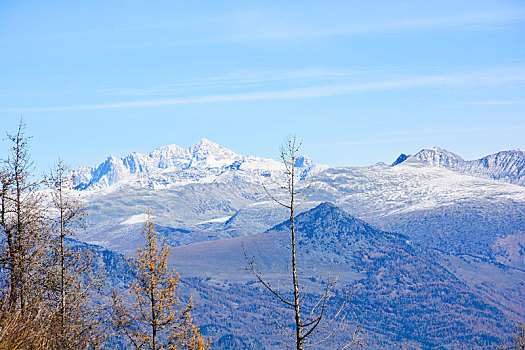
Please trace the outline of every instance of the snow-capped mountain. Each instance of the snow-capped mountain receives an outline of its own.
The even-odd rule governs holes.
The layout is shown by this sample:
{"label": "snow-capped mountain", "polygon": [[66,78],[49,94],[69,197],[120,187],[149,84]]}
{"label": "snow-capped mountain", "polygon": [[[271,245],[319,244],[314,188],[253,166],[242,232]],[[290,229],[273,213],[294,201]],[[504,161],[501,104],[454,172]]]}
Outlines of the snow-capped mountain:
{"label": "snow-capped mountain", "polygon": [[453,153],[437,147],[433,147],[435,148],[422,150],[413,156],[400,155],[392,165],[393,166],[403,163],[419,162],[438,167],[442,167],[470,175],[497,180],[525,186],[525,151],[517,150],[502,151],[495,154],[489,155],[480,159],[467,161],[462,159],[461,157]]}
{"label": "snow-capped mountain", "polygon": [[[444,320],[451,314],[468,320],[468,325],[486,324],[502,317],[500,311],[493,309],[487,318],[477,319],[479,304],[486,313],[488,305],[480,304],[479,295],[503,312],[523,316],[525,289],[522,284],[525,264],[525,216],[524,151],[505,151],[473,161],[467,161],[448,151],[436,148],[422,151],[413,156],[402,155],[391,167],[380,164],[369,167],[326,167],[313,165],[308,157],[298,159],[296,165],[303,175],[316,175],[307,197],[297,198],[296,225],[298,236],[298,260],[305,262],[303,273],[313,290],[324,287],[316,276],[339,275],[341,280],[358,286],[360,302],[369,310],[380,310],[385,305],[391,305],[391,309],[402,310],[402,305],[410,305],[402,318],[414,326],[413,305],[417,305],[417,321],[426,313],[428,320]],[[89,212],[89,230],[79,233],[78,239],[130,256],[142,243],[141,233],[146,212],[150,209],[159,234],[173,247],[170,263],[185,276],[209,277],[213,282],[226,281],[247,287],[253,277],[239,273],[245,263],[243,248],[258,258],[258,266],[264,271],[284,271],[289,265],[288,212],[271,199],[261,185],[261,181],[268,185],[284,174],[282,164],[275,160],[241,155],[207,140],[203,140],[186,149],[173,145],[161,147],[148,154],[133,153],[123,158],[109,157],[99,165],[73,170]],[[269,189],[276,199],[286,199],[286,193],[277,187]],[[421,336],[427,336],[425,325],[430,323],[422,320]],[[389,314],[382,322],[386,325],[395,324]],[[430,297],[420,298],[422,290]],[[228,310],[243,308],[237,304]],[[212,300],[229,300],[222,296]],[[443,323],[443,330],[452,325]]]}
{"label": "snow-capped mountain", "polygon": [[478,160],[468,162],[468,173],[479,176],[485,176],[493,179],[502,180],[521,185],[525,185],[525,151],[517,150],[512,150],[508,151],[502,151],[495,154],[489,155]]}
{"label": "snow-capped mountain", "polygon": [[419,152],[413,157],[409,157],[406,161],[410,161],[417,160],[429,164],[433,166],[439,166],[449,168],[454,168],[459,166],[465,162],[461,157],[453,153],[435,146],[434,148],[430,149],[424,149]]}
{"label": "snow-capped mountain", "polygon": [[[276,160],[242,155],[221,146],[206,139],[203,139],[187,149],[174,145],[169,145],[157,148],[149,154],[132,153],[120,159],[110,154],[104,162],[97,165],[80,167],[71,171],[77,184],[76,189],[90,192],[98,190],[106,192],[125,187],[160,189],[173,188],[196,183],[222,183],[241,178],[246,182],[260,184],[260,177],[281,177],[283,173],[283,165]],[[412,156],[402,154],[392,165],[420,163],[444,168],[478,177],[493,179],[525,186],[525,152],[518,150],[504,151],[476,160],[466,161],[456,154],[440,148],[435,147],[431,149],[424,149]],[[326,170],[326,166],[314,165],[308,156],[297,158],[296,165],[303,177]]]}
{"label": "snow-capped mountain", "polygon": [[[150,154],[132,153],[120,159],[111,155],[103,162],[97,166],[75,168],[72,172],[77,184],[76,189],[81,190],[114,190],[121,187],[164,188],[170,188],[195,183],[207,183],[227,181],[233,176],[243,176],[250,181],[258,181],[259,175],[268,176],[273,173],[282,172],[283,168],[282,164],[272,159],[267,159],[251,156],[243,156],[206,139],[203,139],[187,149],[174,145],[164,146],[154,150]],[[296,166],[306,176],[314,166],[310,158],[306,156],[297,159]]]}
{"label": "snow-capped mountain", "polygon": [[[283,178],[283,165],[275,160],[241,155],[207,140],[202,140],[187,150],[174,145],[161,147],[148,154],[133,153],[120,159],[111,156],[98,166],[80,168],[73,170],[90,211],[91,230],[82,235],[85,241],[127,253],[133,251],[143,225],[134,218],[141,218],[150,209],[157,225],[165,227],[171,245],[183,245],[195,242],[245,236],[263,231],[285,219],[287,212],[270,199],[261,184],[265,183],[275,197],[286,200],[286,193],[272,183]],[[412,235],[412,239],[434,246],[446,244],[447,248],[469,253],[493,252],[516,266],[523,266],[523,257],[519,250],[510,251],[513,245],[503,239],[508,235],[513,235],[513,240],[522,241],[522,228],[525,221],[525,187],[493,180],[492,178],[505,179],[509,182],[522,179],[523,163],[523,151],[504,152],[475,161],[466,161],[452,153],[435,148],[407,157],[396,166],[354,167],[325,167],[314,165],[308,157],[298,159],[296,165],[304,175],[315,174],[314,184],[310,189],[306,202],[300,199],[297,213],[310,209],[321,202],[330,201],[357,217],[384,229]]]}

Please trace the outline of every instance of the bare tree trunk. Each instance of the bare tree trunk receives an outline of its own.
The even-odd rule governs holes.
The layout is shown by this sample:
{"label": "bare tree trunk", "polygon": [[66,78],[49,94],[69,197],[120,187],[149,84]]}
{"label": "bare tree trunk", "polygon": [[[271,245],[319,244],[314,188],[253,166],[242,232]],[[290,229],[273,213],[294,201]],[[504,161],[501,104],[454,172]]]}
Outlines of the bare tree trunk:
{"label": "bare tree trunk", "polygon": [[69,191],[72,187],[72,180],[68,175],[68,168],[60,158],[56,165],[46,177],[46,181],[51,191],[51,197],[54,208],[58,215],[51,220],[51,226],[52,244],[49,258],[52,262],[47,271],[47,284],[48,292],[51,296],[50,303],[53,309],[53,314],[56,319],[56,328],[54,338],[54,346],[61,349],[82,348],[93,338],[94,342],[100,341],[99,325],[96,317],[86,317],[86,315],[96,316],[96,311],[88,305],[90,296],[100,281],[99,276],[93,275],[92,256],[88,253],[82,252],[81,248],[73,249],[67,246],[67,238],[75,235],[75,230],[83,228],[84,208],[81,202],[76,200]]}
{"label": "bare tree trunk", "polygon": [[27,172],[29,166],[28,157],[26,151],[26,142],[23,136],[23,131],[24,125],[21,123],[16,135],[10,137],[14,144],[13,149],[13,158],[12,163],[13,177],[15,186],[14,211],[16,218],[16,228],[13,236],[15,280],[13,284],[17,293],[16,298],[18,300],[21,313],[24,315],[26,304],[26,296],[27,290],[25,285],[27,282],[25,277],[29,273],[27,263],[27,242],[29,233],[25,226],[26,226],[25,220],[29,218],[28,208],[23,207],[22,199],[23,192],[27,192],[28,187],[25,183],[28,176]]}
{"label": "bare tree trunk", "polygon": [[[346,306],[346,298],[332,318],[327,320],[325,316],[326,305],[330,297],[330,290],[335,286],[335,281],[331,282],[329,276],[326,284],[326,288],[316,304],[311,307],[310,312],[301,313],[301,309],[306,309],[305,303],[301,304],[301,297],[298,277],[297,262],[297,236],[295,218],[296,199],[303,193],[302,201],[308,197],[304,192],[310,189],[312,182],[307,185],[299,185],[299,174],[295,168],[299,149],[301,145],[294,137],[289,137],[281,148],[281,157],[285,170],[286,183],[274,182],[278,187],[287,191],[287,200],[282,200],[270,192],[261,179],[262,185],[266,193],[273,201],[289,210],[290,215],[292,276],[293,300],[289,300],[282,294],[268,281],[263,278],[261,271],[257,268],[253,257],[249,257],[243,244],[245,259],[249,266],[248,270],[252,271],[260,283],[267,289],[282,303],[294,310],[295,330],[295,338],[291,332],[286,331],[284,326],[274,319],[277,324],[284,332],[289,339],[295,342],[297,350],[302,350],[306,347],[314,347],[326,341],[338,332],[337,327],[331,327]],[[350,340],[340,349],[345,349],[358,340],[360,329],[356,329]],[[325,333],[321,338],[320,332]]]}
{"label": "bare tree trunk", "polygon": [[13,310],[18,308],[22,315],[26,312],[26,308],[34,303],[31,299],[39,299],[42,295],[38,293],[40,289],[40,284],[33,281],[42,275],[39,270],[41,259],[44,254],[44,241],[47,237],[43,233],[43,209],[39,204],[40,197],[36,193],[38,183],[31,181],[32,162],[28,150],[28,139],[24,134],[25,124],[21,121],[16,134],[7,136],[12,145],[8,158],[0,161],[3,166],[1,170],[2,189],[1,196],[2,209],[0,227],[5,240],[3,244],[7,244],[7,249],[3,250],[2,261],[9,271],[9,298],[8,302]]}
{"label": "bare tree trunk", "polygon": [[[20,288],[19,298],[20,300],[20,308],[23,316],[25,306],[24,297],[24,288],[22,266],[22,262],[19,260],[23,259],[24,254],[22,250],[23,250],[22,237],[23,232],[22,225],[21,200],[20,176],[19,169],[20,156],[20,152],[17,151],[15,155],[16,159],[14,166],[14,170],[16,190],[16,197],[15,201],[16,209],[16,233],[18,237],[17,242],[17,247],[15,248],[18,256],[16,260],[16,269],[18,277],[16,282],[18,283],[17,287]],[[18,146],[19,135],[17,135],[17,150]]]}
{"label": "bare tree trunk", "polygon": [[291,195],[290,206],[291,236],[292,244],[292,272],[293,278],[294,300],[295,321],[296,325],[296,340],[297,350],[303,350],[303,341],[300,306],[300,302],[299,287],[297,275],[296,252],[296,244],[295,229],[294,212],[295,188],[294,171],[295,155],[292,155],[291,161],[292,163],[291,168],[290,191]]}
{"label": "bare tree trunk", "polygon": [[66,307],[65,284],[65,256],[64,241],[65,235],[64,224],[64,209],[62,193],[63,185],[63,180],[61,175],[58,181],[59,181],[58,187],[59,197],[60,219],[60,281],[60,325],[61,337],[62,341],[65,341],[65,317]]}
{"label": "bare tree trunk", "polygon": [[9,296],[8,300],[9,308],[12,312],[16,304],[18,292],[17,271],[16,267],[15,250],[13,232],[13,228],[7,218],[9,210],[8,208],[10,180],[7,173],[1,173],[2,187],[0,217],[0,225],[6,236],[7,244],[7,255],[4,263],[9,270]]}

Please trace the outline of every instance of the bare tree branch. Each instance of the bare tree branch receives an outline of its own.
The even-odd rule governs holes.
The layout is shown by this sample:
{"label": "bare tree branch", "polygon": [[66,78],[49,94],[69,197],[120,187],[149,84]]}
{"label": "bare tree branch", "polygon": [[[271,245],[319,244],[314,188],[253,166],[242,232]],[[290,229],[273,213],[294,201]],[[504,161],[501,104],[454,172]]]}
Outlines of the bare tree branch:
{"label": "bare tree branch", "polygon": [[275,290],[273,288],[270,283],[266,282],[262,277],[260,272],[255,266],[253,259],[248,258],[248,257],[244,244],[242,244],[243,249],[245,258],[250,267],[249,269],[253,272],[257,279],[273,294],[281,301],[287,305],[293,308],[294,304],[290,302],[285,299]]}
{"label": "bare tree branch", "polygon": [[[293,297],[293,301],[288,300],[281,295],[279,289],[275,289],[270,282],[266,281],[255,265],[253,258],[249,258],[244,245],[242,245],[245,258],[248,266],[246,269],[252,272],[258,281],[267,289],[281,302],[288,307],[293,308],[295,325],[295,337],[291,338],[295,341],[296,350],[301,350],[309,346],[317,345],[328,340],[338,331],[334,329],[324,337],[308,344],[304,341],[331,327],[340,316],[344,316],[343,311],[347,308],[346,298],[331,319],[325,320],[327,313],[327,307],[331,296],[332,290],[337,282],[337,277],[333,282],[329,276],[323,294],[312,307],[307,317],[302,320],[301,308],[308,303],[307,296],[309,296],[308,289],[299,283],[296,255],[297,255],[297,234],[295,223],[295,214],[296,206],[304,203],[312,194],[312,188],[314,184],[314,176],[309,176],[309,184],[305,180],[305,173],[297,170],[298,153],[302,143],[294,135],[286,139],[280,149],[280,157],[284,166],[285,186],[280,184],[270,176],[271,181],[279,188],[285,190],[288,204],[272,193],[259,175],[262,187],[270,199],[279,205],[289,210],[289,215],[291,246],[291,277]],[[279,322],[279,327],[289,339],[290,335]],[[342,317],[340,325],[344,321],[344,317]],[[275,316],[270,316],[275,320]],[[279,277],[277,282],[279,286]]]}

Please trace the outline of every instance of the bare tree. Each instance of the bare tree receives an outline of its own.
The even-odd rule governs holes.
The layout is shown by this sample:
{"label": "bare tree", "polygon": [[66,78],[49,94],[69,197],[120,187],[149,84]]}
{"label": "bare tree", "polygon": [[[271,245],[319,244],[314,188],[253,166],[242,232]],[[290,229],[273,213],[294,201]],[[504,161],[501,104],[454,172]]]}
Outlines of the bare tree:
{"label": "bare tree", "polygon": [[14,310],[9,306],[8,294],[4,299],[0,301],[0,349],[38,349],[40,350],[55,349],[50,342],[49,331],[49,316],[46,309],[29,307],[23,314],[20,310]]}
{"label": "bare tree", "polygon": [[7,159],[3,160],[0,172],[1,189],[0,196],[0,229],[3,247],[1,259],[2,269],[7,272],[7,299],[11,310],[19,310],[24,313],[28,304],[36,305],[28,300],[33,297],[38,298],[42,296],[39,289],[45,253],[46,239],[45,215],[41,203],[42,198],[37,192],[39,184],[31,179],[31,173],[33,166],[28,150],[28,138],[24,135],[25,125],[21,119],[16,135],[7,134],[7,138],[12,144],[10,154]]}
{"label": "bare tree", "polygon": [[46,183],[50,189],[50,199],[52,203],[50,217],[50,231],[51,235],[50,248],[48,255],[48,268],[46,272],[47,301],[55,317],[55,340],[54,345],[56,349],[85,348],[100,338],[99,331],[100,325],[97,321],[97,310],[90,306],[90,300],[93,294],[102,284],[102,278],[93,271],[93,257],[88,250],[75,246],[68,240],[74,237],[77,230],[83,229],[84,225],[85,209],[78,197],[73,194],[73,182],[68,168],[60,158],[55,168],[51,170],[46,179]]}
{"label": "bare tree", "polygon": [[11,143],[11,151],[7,159],[1,160],[0,175],[0,240],[2,247],[0,258],[0,269],[3,285],[1,300],[2,304],[0,315],[0,343],[10,348],[17,348],[18,344],[27,344],[23,348],[46,348],[59,349],[92,348],[99,338],[96,334],[96,315],[87,305],[90,301],[92,280],[89,275],[92,267],[92,259],[83,252],[87,250],[69,248],[66,242],[80,225],[84,209],[71,196],[68,190],[70,183],[66,169],[62,161],[47,179],[51,189],[49,198],[43,194],[41,183],[33,180],[33,166],[28,150],[28,137],[24,135],[25,125],[21,120],[16,135],[7,134],[7,138]]}
{"label": "bare tree", "polygon": [[[327,318],[326,312],[331,292],[337,281],[328,278],[325,290],[320,298],[311,308],[309,312],[303,313],[304,294],[301,294],[302,289],[299,282],[297,264],[297,253],[295,217],[295,211],[298,200],[306,200],[313,182],[300,184],[300,177],[304,176],[296,168],[296,163],[299,157],[300,142],[294,136],[288,138],[281,148],[280,155],[284,168],[285,179],[284,183],[274,182],[286,194],[283,200],[281,196],[275,194],[261,181],[265,191],[272,200],[289,211],[291,247],[291,276],[293,299],[290,300],[268,281],[264,279],[261,272],[256,266],[253,258],[248,256],[245,248],[244,253],[249,269],[263,286],[272,293],[275,298],[285,305],[293,310],[295,325],[294,336],[289,335],[281,324],[275,319],[278,325],[295,343],[297,350],[301,350],[307,347],[316,346],[326,341],[339,332],[343,332],[343,329],[329,329],[336,324],[336,319],[340,316],[347,317],[344,313],[347,306],[348,293],[338,309],[331,318]],[[350,340],[343,345],[343,350],[358,340],[360,329],[356,328],[353,332],[349,333]],[[307,343],[308,339],[318,334],[322,331],[328,331],[321,338]],[[344,320],[340,319],[338,323],[344,325]]]}

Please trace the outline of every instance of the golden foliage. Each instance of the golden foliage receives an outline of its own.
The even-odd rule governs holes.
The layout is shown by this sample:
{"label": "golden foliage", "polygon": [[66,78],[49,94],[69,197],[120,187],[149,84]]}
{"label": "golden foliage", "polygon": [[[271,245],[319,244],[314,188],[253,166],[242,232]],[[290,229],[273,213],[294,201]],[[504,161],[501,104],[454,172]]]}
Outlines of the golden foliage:
{"label": "golden foliage", "polygon": [[74,350],[99,348],[101,340],[91,329],[87,329],[74,324],[68,324],[68,345],[64,346],[61,330],[60,320],[57,313],[52,310],[48,305],[42,304],[28,304],[23,312],[20,310],[13,310],[9,304],[7,298],[3,298],[0,310],[0,350],[34,349],[47,350],[65,349]]}
{"label": "golden foliage", "polygon": [[119,333],[126,336],[135,348],[156,350],[161,349],[208,349],[211,341],[206,342],[200,334],[199,329],[193,323],[191,312],[194,306],[191,298],[187,304],[179,298],[177,288],[180,279],[180,275],[167,267],[167,262],[170,252],[170,248],[166,243],[164,238],[159,244],[154,224],[150,219],[148,211],[148,217],[142,234],[146,242],[145,246],[140,246],[137,250],[137,259],[128,259],[128,265],[135,279],[128,287],[129,293],[128,297],[134,299],[132,303],[126,301],[114,291],[112,297],[113,324]]}
{"label": "golden foliage", "polygon": [[34,349],[53,349],[49,341],[48,343],[48,319],[41,309],[34,312],[27,312],[23,313],[19,311],[13,311],[8,305],[7,300],[3,300],[3,304],[0,316],[0,350]]}

